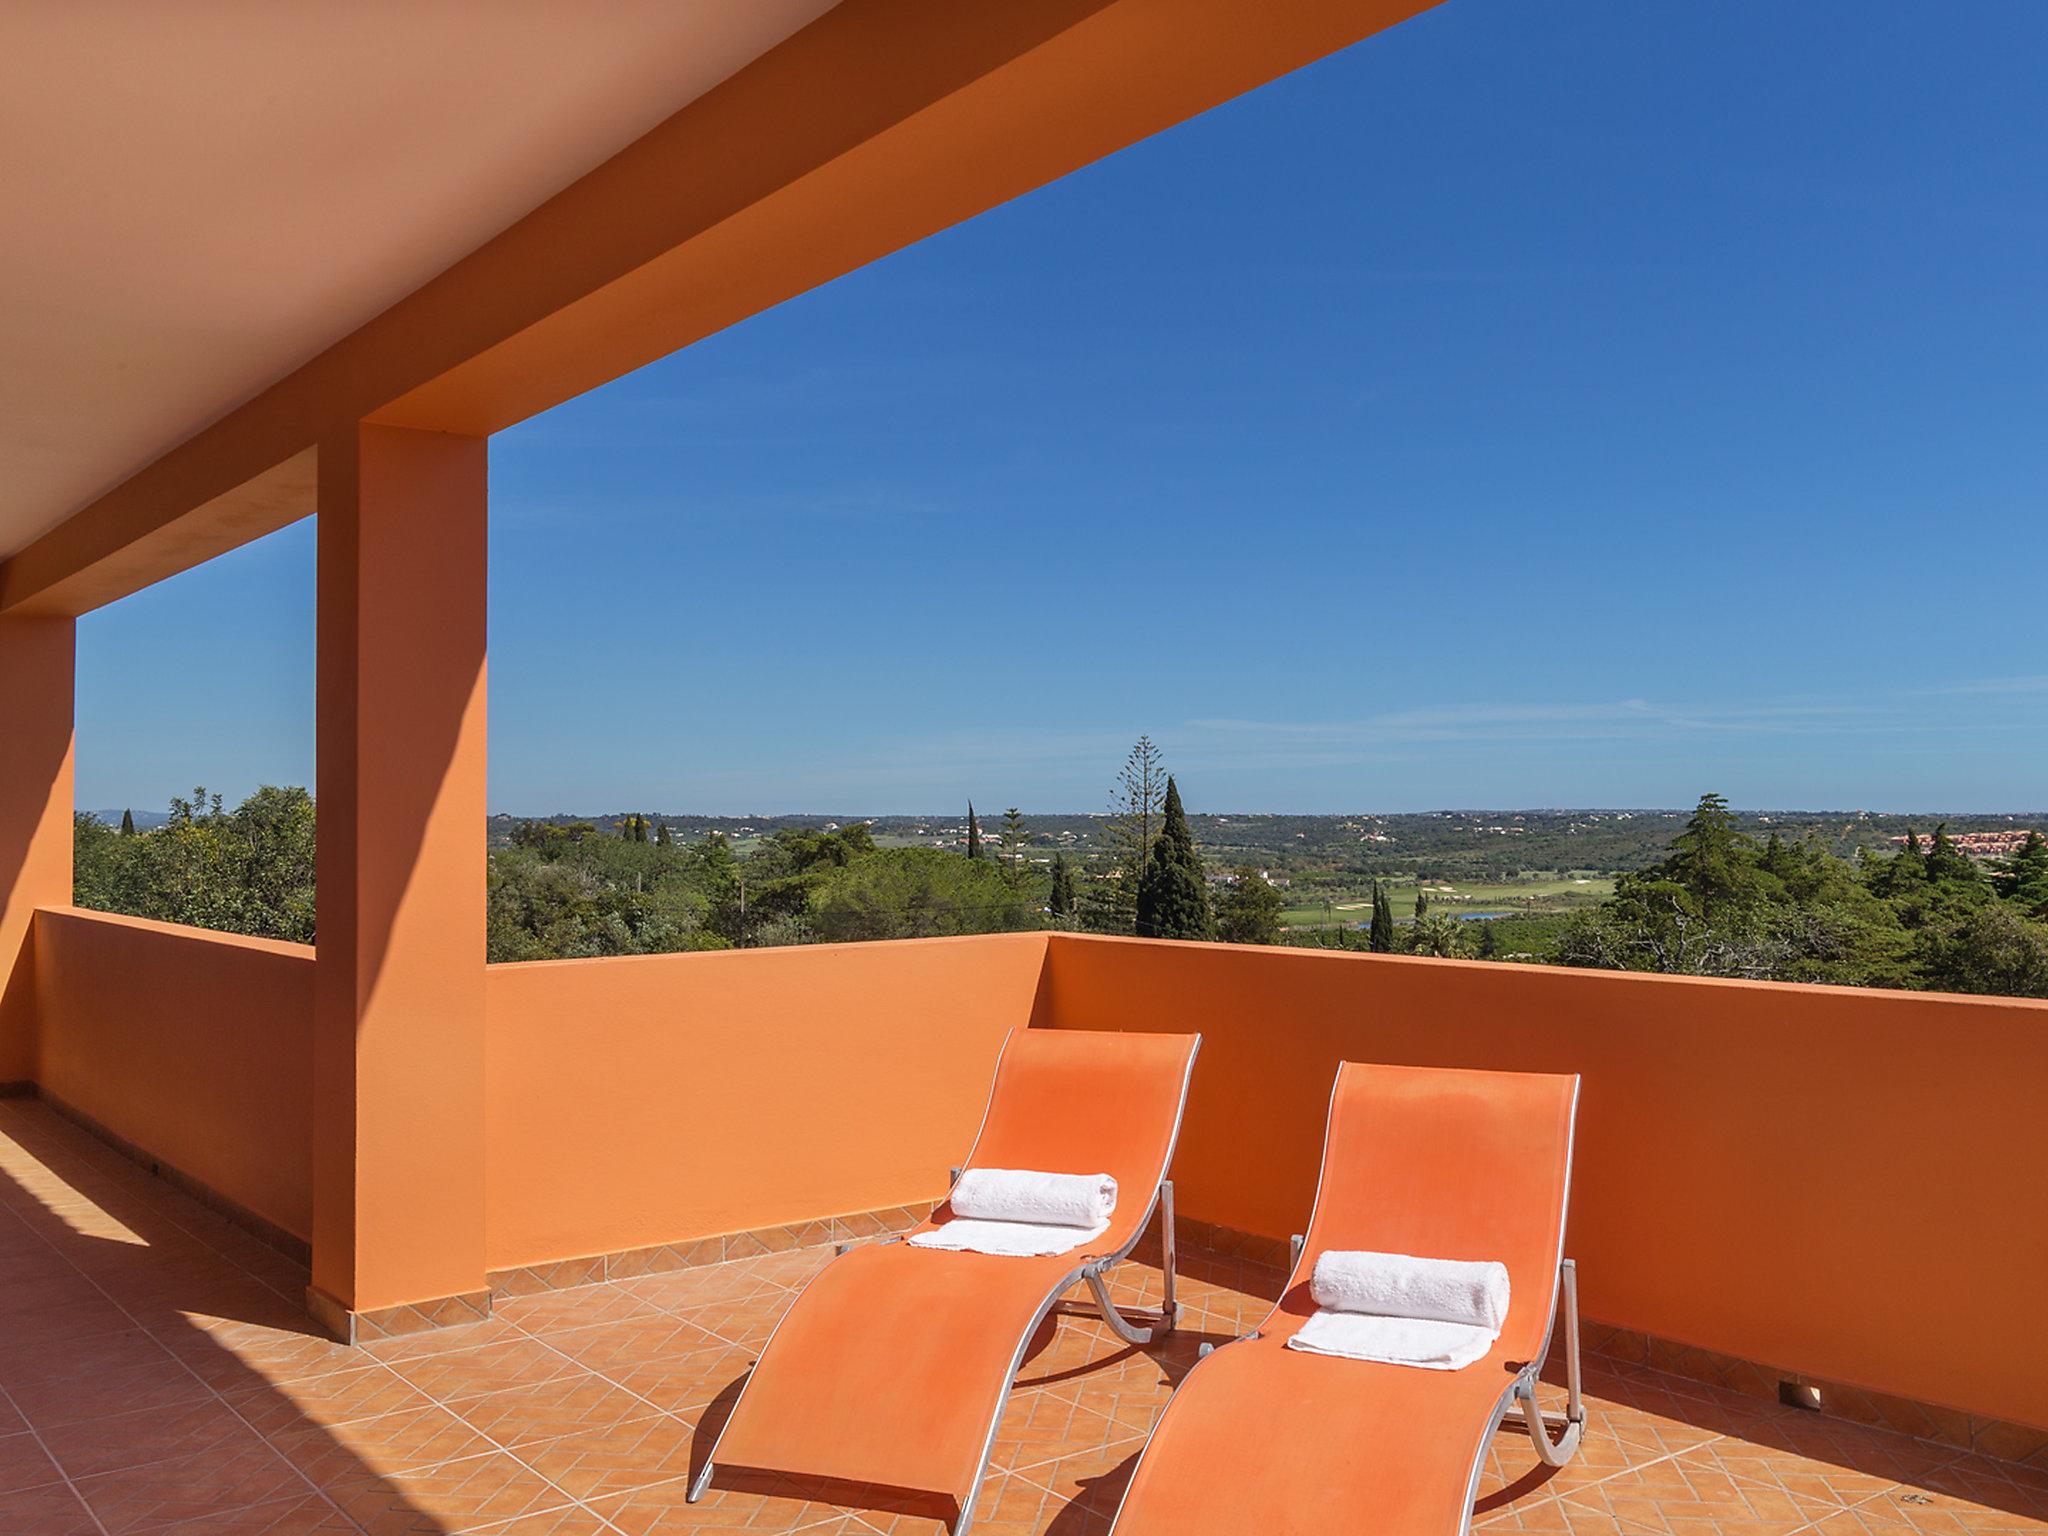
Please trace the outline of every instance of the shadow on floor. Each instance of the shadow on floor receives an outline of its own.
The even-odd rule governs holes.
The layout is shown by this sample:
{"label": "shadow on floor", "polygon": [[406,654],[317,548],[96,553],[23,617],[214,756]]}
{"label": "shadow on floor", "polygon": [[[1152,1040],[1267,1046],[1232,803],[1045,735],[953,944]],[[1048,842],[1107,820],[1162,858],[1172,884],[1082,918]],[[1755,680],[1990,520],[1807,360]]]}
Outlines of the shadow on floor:
{"label": "shadow on floor", "polygon": [[408,1389],[382,1365],[321,1337],[300,1307],[305,1271],[114,1153],[39,1103],[0,1102],[0,1530],[90,1536],[144,1529],[326,1533],[445,1530],[323,1423],[318,1410],[343,1398],[374,1407],[381,1388],[400,1403]]}

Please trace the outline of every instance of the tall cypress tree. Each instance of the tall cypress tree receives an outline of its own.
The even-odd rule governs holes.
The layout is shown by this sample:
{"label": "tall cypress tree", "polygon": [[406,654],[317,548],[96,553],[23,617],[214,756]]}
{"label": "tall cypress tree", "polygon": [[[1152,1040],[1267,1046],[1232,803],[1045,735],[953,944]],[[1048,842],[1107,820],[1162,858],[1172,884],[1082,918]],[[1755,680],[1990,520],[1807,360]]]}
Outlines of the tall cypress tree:
{"label": "tall cypress tree", "polygon": [[1139,936],[1178,939],[1207,939],[1214,935],[1214,920],[1202,867],[1174,779],[1169,775],[1166,785],[1161,832],[1153,845],[1138,887],[1136,929]]}
{"label": "tall cypress tree", "polygon": [[1375,880],[1372,892],[1372,913],[1369,937],[1370,950],[1375,953],[1391,953],[1394,948],[1394,922],[1390,900],[1382,883]]}
{"label": "tall cypress tree", "polygon": [[665,822],[658,826],[656,841],[658,846],[665,847],[672,846],[672,835],[669,825]]}
{"label": "tall cypress tree", "polygon": [[120,827],[120,835],[131,838],[136,832],[136,827],[131,809],[124,809]]}
{"label": "tall cypress tree", "polygon": [[1065,858],[1063,851],[1056,851],[1051,866],[1051,889],[1048,901],[1048,911],[1055,919],[1066,920],[1071,918],[1075,909],[1076,895],[1072,867]]}
{"label": "tall cypress tree", "polygon": [[1087,890],[1086,925],[1094,931],[1129,934],[1135,931],[1136,896],[1159,822],[1165,772],[1161,752],[1148,736],[1138,737],[1119,773],[1107,816],[1099,831],[1105,861]]}
{"label": "tall cypress tree", "polygon": [[982,857],[982,842],[980,829],[971,800],[968,809],[967,858],[978,860]]}

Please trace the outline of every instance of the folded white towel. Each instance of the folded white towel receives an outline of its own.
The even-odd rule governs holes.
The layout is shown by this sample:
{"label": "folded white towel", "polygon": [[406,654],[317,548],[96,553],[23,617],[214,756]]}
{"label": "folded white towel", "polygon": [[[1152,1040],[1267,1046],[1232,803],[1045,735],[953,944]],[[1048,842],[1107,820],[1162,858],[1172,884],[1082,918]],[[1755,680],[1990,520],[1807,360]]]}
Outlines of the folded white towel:
{"label": "folded white towel", "polygon": [[1089,1227],[1058,1224],[964,1218],[945,1222],[933,1230],[915,1233],[906,1240],[913,1246],[954,1251],[968,1251],[1005,1256],[1033,1256],[1066,1253],[1082,1247],[1103,1235],[1109,1225],[1106,1220]]}
{"label": "folded white towel", "polygon": [[1305,1352],[1429,1369],[1458,1370],[1483,1358],[1492,1347],[1498,1331],[1479,1326],[1438,1320],[1380,1316],[1354,1312],[1319,1310],[1285,1341],[1287,1348]]}
{"label": "folded white towel", "polygon": [[976,1167],[961,1174],[948,1199],[955,1216],[982,1221],[999,1221],[1085,1228],[1109,1221],[1117,1202],[1117,1181],[1107,1174],[1081,1175]]}
{"label": "folded white towel", "polygon": [[1389,1253],[1331,1250],[1317,1256],[1310,1289],[1319,1309],[1466,1325],[1499,1334],[1510,1305],[1509,1274],[1502,1263],[1429,1259]]}

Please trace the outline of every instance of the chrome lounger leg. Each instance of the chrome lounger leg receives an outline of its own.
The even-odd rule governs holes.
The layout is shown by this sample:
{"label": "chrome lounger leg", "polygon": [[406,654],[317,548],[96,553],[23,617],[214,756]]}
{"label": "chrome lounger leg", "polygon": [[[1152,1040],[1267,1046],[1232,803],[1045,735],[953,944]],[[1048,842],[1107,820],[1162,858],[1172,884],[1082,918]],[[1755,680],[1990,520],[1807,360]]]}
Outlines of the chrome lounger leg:
{"label": "chrome lounger leg", "polygon": [[[1540,1460],[1552,1468],[1565,1466],[1575,1455],[1585,1430],[1586,1414],[1582,1392],[1579,1320],[1575,1262],[1566,1258],[1560,1269],[1560,1300],[1565,1332],[1565,1360],[1567,1383],[1567,1403],[1563,1414],[1539,1410],[1534,1390],[1542,1362],[1532,1362],[1516,1383],[1517,1409]],[[1558,1439],[1551,1440],[1551,1431],[1558,1431]]]}
{"label": "chrome lounger leg", "polygon": [[1059,1315],[1097,1315],[1121,1341],[1135,1345],[1145,1345],[1159,1341],[1172,1332],[1177,1322],[1177,1247],[1173,1181],[1167,1180],[1160,1185],[1159,1206],[1163,1284],[1162,1305],[1156,1309],[1120,1305],[1110,1296],[1106,1278],[1111,1262],[1090,1269],[1084,1276],[1094,1301],[1062,1300],[1054,1309]]}

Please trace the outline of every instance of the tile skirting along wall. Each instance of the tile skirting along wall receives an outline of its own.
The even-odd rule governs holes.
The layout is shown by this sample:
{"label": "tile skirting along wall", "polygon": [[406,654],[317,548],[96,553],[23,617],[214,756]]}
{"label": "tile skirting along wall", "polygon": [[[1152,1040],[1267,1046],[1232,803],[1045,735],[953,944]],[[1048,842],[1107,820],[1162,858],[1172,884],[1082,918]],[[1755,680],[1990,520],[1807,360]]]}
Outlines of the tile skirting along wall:
{"label": "tile skirting along wall", "polygon": [[718,1263],[806,1247],[853,1244],[908,1231],[928,1216],[936,1201],[821,1218],[805,1222],[752,1229],[492,1272],[486,1277],[492,1295],[505,1298]]}
{"label": "tile skirting along wall", "polygon": [[[124,1137],[61,1098],[31,1083],[23,1096],[33,1096],[68,1121],[184,1195],[298,1265],[309,1266],[312,1257],[310,1243]],[[0,1097],[5,1089],[16,1085],[0,1085]]]}

